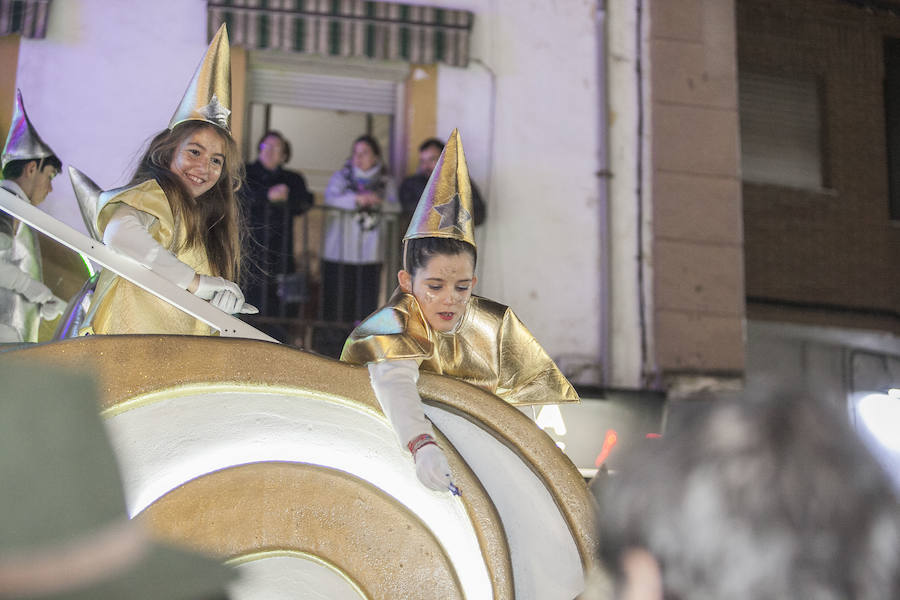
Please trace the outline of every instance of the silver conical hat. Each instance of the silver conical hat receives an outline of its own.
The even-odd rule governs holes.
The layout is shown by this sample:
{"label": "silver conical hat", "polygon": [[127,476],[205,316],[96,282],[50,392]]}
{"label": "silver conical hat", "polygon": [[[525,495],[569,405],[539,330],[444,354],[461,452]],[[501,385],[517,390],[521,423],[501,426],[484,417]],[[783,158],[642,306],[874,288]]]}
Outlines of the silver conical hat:
{"label": "silver conical hat", "polygon": [[4,168],[9,162],[17,160],[41,160],[55,155],[54,151],[42,140],[32,125],[25,110],[22,98],[21,91],[17,89],[15,106],[9,131],[0,161],[0,168]]}
{"label": "silver conical hat", "polygon": [[97,226],[97,216],[99,208],[99,197],[103,190],[92,180],[82,172],[70,165],[68,169],[70,180],[74,190],[81,214],[88,232],[95,240],[102,241],[102,237]]}

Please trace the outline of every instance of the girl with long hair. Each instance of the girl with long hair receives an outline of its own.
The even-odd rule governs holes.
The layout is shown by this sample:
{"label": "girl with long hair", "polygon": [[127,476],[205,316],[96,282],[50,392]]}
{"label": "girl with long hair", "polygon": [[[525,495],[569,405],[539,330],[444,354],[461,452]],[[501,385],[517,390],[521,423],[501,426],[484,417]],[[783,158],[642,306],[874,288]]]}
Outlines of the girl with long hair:
{"label": "girl with long hair", "polygon": [[[97,229],[102,233],[104,243],[131,257],[161,276],[230,313],[253,313],[257,310],[244,302],[244,296],[236,283],[241,269],[241,218],[236,193],[242,182],[243,165],[229,128],[230,73],[210,67],[229,60],[227,34],[220,28],[169,126],[151,141],[127,188],[101,193],[97,215]],[[83,333],[109,334],[126,333],[211,334],[210,327],[112,272],[106,270],[100,278]]]}

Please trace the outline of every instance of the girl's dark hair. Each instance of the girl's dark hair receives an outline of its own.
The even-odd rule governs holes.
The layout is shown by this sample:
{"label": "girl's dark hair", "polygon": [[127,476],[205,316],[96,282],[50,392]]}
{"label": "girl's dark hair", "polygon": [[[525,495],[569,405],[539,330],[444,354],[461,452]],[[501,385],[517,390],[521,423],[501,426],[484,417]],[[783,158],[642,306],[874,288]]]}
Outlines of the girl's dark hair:
{"label": "girl's dark hair", "polygon": [[351,146],[354,147],[357,143],[362,142],[368,145],[372,150],[376,157],[380,159],[382,158],[381,149],[379,144],[377,140],[372,136],[368,134],[363,134],[356,138]]}
{"label": "girl's dark hair", "polygon": [[425,237],[409,239],[405,242],[404,263],[404,268],[412,277],[421,268],[426,267],[431,258],[437,255],[452,255],[466,254],[472,257],[473,269],[477,260],[477,252],[474,246],[466,242],[452,238]]}
{"label": "girl's dark hair", "polygon": [[[212,274],[236,281],[240,275],[241,255],[241,211],[235,194],[243,181],[243,165],[236,145],[232,138],[219,128],[203,121],[192,120],[180,123],[171,130],[164,130],[155,136],[141,160],[130,184],[135,185],[150,179],[157,181],[167,197],[176,223],[183,222],[186,232],[186,239],[179,240],[180,246],[174,249],[205,247]],[[209,128],[216,132],[223,141],[225,161],[220,178],[213,187],[201,196],[193,198],[184,185],[170,170],[172,159],[181,143],[201,128]]]}

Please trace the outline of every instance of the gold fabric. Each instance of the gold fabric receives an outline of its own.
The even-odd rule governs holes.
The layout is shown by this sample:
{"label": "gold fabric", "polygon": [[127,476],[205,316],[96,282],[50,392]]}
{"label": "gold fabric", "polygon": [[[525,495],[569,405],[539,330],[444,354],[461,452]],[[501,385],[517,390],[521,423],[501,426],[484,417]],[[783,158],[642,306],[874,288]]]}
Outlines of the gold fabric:
{"label": "gold fabric", "polygon": [[386,306],[372,314],[352,332],[343,349],[341,360],[359,364],[396,359],[415,359],[420,361],[420,369],[434,373],[453,376],[493,393],[513,405],[555,404],[578,401],[577,393],[544,350],[510,308],[479,296],[470,297],[465,313],[454,333],[436,332],[429,326],[414,296],[397,290]]}
{"label": "gold fabric", "polygon": [[222,128],[230,135],[231,80],[230,65],[230,47],[226,28],[223,24],[212,39],[202,60],[198,66],[186,91],[168,126],[170,130],[180,123],[189,120],[198,120],[208,122]]}
{"label": "gold fabric", "polygon": [[[90,325],[81,333],[110,334],[161,334],[210,335],[214,332],[209,326],[108,270],[104,270],[99,279],[93,303],[89,311]],[[175,223],[169,202],[163,191],[155,180],[148,180],[111,196],[101,195],[97,226],[101,236],[119,202],[152,215],[157,219],[148,231],[154,239],[164,247],[174,252],[177,258],[202,275],[212,275],[205,248],[180,248],[187,234],[183,226]]]}
{"label": "gold fabric", "polygon": [[473,205],[471,183],[464,151],[458,130],[454,129],[444,148],[420,198],[404,239],[435,237],[456,239],[476,246],[474,231]]}

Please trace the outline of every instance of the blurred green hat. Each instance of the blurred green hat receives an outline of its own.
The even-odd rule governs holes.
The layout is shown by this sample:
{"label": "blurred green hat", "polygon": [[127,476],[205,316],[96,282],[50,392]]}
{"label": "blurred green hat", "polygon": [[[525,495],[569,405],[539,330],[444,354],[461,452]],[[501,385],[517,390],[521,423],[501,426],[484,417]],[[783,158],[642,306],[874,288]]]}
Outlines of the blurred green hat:
{"label": "blurred green hat", "polygon": [[0,365],[0,526],[0,598],[33,598],[63,600],[117,600],[202,599],[225,596],[225,586],[236,574],[214,559],[152,541],[139,523],[128,519],[117,462],[98,412],[96,387],[88,376],[47,368]]}

